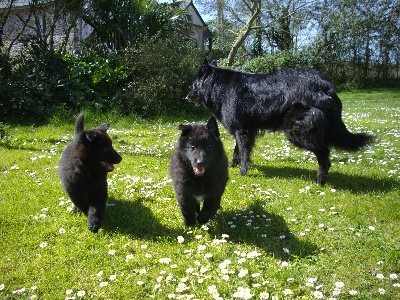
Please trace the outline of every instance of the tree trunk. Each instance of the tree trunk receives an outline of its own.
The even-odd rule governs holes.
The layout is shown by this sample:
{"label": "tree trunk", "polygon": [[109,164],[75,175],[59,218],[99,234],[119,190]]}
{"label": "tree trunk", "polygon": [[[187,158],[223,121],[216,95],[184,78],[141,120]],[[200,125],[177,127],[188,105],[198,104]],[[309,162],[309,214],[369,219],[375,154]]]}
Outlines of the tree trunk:
{"label": "tree trunk", "polygon": [[254,22],[260,13],[261,9],[261,0],[251,0],[251,4],[250,9],[251,15],[249,19],[243,28],[241,32],[234,43],[229,54],[228,59],[228,64],[230,67],[233,63],[233,62],[238,50],[245,40],[250,31],[251,31],[253,22]]}

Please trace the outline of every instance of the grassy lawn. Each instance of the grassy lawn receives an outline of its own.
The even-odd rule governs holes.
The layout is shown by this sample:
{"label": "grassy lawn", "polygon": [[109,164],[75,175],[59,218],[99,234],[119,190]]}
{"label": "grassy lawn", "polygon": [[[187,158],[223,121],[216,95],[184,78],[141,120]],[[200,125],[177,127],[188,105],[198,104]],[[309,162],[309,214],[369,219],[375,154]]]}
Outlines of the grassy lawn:
{"label": "grassy lawn", "polygon": [[[355,153],[332,151],[331,157],[332,165],[326,185],[322,188],[314,182],[317,166],[315,155],[291,146],[282,133],[268,133],[257,140],[252,165],[247,176],[240,176],[238,168],[230,169],[230,177],[222,202],[222,208],[208,225],[184,230],[168,172],[169,160],[179,132],[175,129],[180,123],[205,122],[207,117],[185,116],[180,119],[146,120],[119,117],[115,115],[101,116],[88,112],[86,116],[86,129],[107,121],[111,124],[110,135],[123,160],[109,176],[109,201],[104,223],[98,234],[91,233],[86,226],[86,216],[72,214],[70,201],[61,188],[57,173],[58,161],[62,150],[73,137],[73,121],[54,116],[49,125],[38,126],[5,125],[0,147],[0,299],[251,299],[278,299],[400,299],[400,89],[364,92],[341,93],[344,110],[343,119],[351,131],[373,133],[377,141],[370,147]],[[223,142],[229,158],[233,155],[234,138],[220,126]]]}

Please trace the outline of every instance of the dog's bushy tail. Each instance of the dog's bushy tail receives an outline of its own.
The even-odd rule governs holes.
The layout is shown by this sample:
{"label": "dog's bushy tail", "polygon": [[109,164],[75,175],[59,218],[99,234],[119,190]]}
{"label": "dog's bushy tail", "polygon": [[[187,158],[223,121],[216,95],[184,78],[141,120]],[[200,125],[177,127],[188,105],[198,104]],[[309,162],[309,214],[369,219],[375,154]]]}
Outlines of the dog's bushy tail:
{"label": "dog's bushy tail", "polygon": [[84,113],[81,113],[77,118],[76,120],[74,132],[74,136],[77,137],[78,134],[84,130]]}
{"label": "dog's bushy tail", "polygon": [[342,120],[340,119],[337,125],[337,128],[334,128],[335,132],[333,135],[333,146],[338,149],[351,152],[359,150],[364,147],[371,144],[374,140],[374,136],[364,133],[351,133],[346,127]]}

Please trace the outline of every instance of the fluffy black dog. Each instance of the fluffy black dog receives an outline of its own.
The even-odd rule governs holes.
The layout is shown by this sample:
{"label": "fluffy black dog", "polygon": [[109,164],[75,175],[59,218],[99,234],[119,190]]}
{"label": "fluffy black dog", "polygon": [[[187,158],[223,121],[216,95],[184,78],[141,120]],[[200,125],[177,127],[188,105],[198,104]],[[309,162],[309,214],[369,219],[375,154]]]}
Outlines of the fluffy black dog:
{"label": "fluffy black dog", "polygon": [[107,196],[107,173],[114,170],[114,164],[121,163],[122,157],[112,148],[112,142],[107,133],[109,126],[108,124],[103,124],[99,127],[91,130],[84,131],[84,115],[83,113],[78,116],[75,126],[74,139],[63,151],[59,164],[59,176],[63,187],[73,203],[75,211],[82,212],[88,217],[88,226],[89,230],[95,233],[99,230],[105,212]]}
{"label": "fluffy black dog", "polygon": [[[214,216],[220,207],[220,201],[228,180],[228,161],[221,141],[217,123],[215,118],[211,117],[206,125],[179,125],[178,129],[182,131],[175,148],[171,160],[170,169],[170,173],[178,204],[179,204],[183,218],[183,222],[186,227],[195,225],[196,221],[200,224],[204,224]],[[202,209],[200,210],[200,200],[204,200]]]}
{"label": "fluffy black dog", "polygon": [[192,88],[187,98],[197,104],[203,103],[206,107],[212,110],[217,118],[222,124],[236,139],[236,145],[231,166],[236,166],[240,163],[242,176],[246,174],[250,160],[250,155],[259,129],[283,130],[290,142],[299,147],[311,151],[316,155],[319,166],[316,180],[321,186],[325,183],[330,165],[329,156],[331,147],[349,151],[355,151],[372,142],[373,137],[363,133],[352,134],[348,131],[341,118],[342,104],[336,93],[332,84],[317,71],[309,69],[288,69],[280,70],[270,74],[256,73],[247,73],[219,68],[204,61],[193,83]]}

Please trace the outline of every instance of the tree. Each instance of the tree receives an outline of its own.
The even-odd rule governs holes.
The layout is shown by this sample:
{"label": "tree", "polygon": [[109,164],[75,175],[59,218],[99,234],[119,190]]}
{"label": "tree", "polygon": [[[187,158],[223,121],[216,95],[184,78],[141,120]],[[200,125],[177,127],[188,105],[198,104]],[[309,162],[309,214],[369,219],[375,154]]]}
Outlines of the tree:
{"label": "tree", "polygon": [[[289,0],[282,1],[274,0],[263,1],[259,0],[210,0],[202,2],[202,6],[207,14],[213,15],[213,11],[217,11],[217,24],[220,24],[220,16],[224,16],[223,31],[218,28],[222,27],[217,25],[216,36],[217,41],[223,41],[224,45],[216,43],[217,48],[225,47],[229,48],[228,65],[232,65],[239,50],[244,48],[249,56],[254,57],[261,55],[267,48],[271,49],[272,54],[276,48],[280,51],[295,51],[296,40],[299,30],[307,25],[306,16],[310,6],[307,0]],[[225,38],[227,30],[227,24],[235,24],[230,28],[235,34],[233,39],[226,38],[222,39],[219,35],[223,32]]]}
{"label": "tree", "polygon": [[249,18],[242,29],[241,29],[239,34],[237,38],[233,44],[230,52],[228,56],[228,64],[230,67],[233,63],[236,54],[239,48],[244,42],[246,38],[252,29],[252,26],[255,21],[259,15],[261,10],[261,0],[242,0],[248,9],[250,13],[250,17]]}
{"label": "tree", "polygon": [[348,78],[364,79],[373,76],[384,78],[389,77],[391,66],[395,64],[398,53],[398,43],[400,34],[399,5],[397,0],[379,0],[375,1],[363,0],[331,1],[324,0],[317,3],[313,17],[318,23],[318,31],[313,46],[313,52],[320,58],[319,67],[329,74],[336,75],[341,74],[341,80]]}

